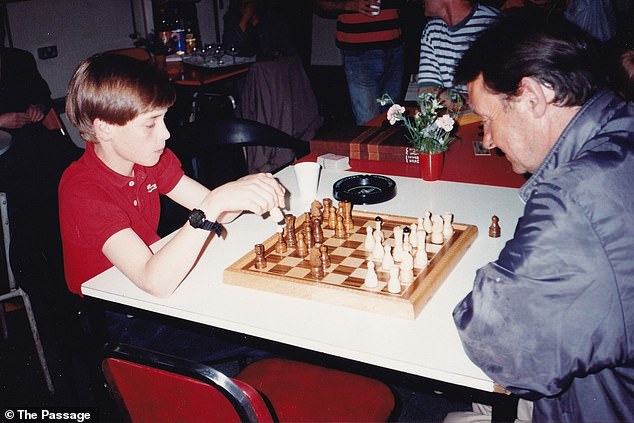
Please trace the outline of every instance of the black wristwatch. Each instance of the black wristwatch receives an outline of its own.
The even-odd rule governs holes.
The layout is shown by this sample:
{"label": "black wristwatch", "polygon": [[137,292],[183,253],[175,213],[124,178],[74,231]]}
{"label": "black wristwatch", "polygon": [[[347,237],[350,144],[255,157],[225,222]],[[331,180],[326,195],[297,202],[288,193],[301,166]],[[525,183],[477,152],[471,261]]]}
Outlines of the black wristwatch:
{"label": "black wristwatch", "polygon": [[203,211],[198,209],[191,209],[193,210],[189,213],[188,220],[191,226],[195,228],[209,231],[213,231],[219,236],[221,236],[223,228],[221,224],[207,220],[205,215]]}

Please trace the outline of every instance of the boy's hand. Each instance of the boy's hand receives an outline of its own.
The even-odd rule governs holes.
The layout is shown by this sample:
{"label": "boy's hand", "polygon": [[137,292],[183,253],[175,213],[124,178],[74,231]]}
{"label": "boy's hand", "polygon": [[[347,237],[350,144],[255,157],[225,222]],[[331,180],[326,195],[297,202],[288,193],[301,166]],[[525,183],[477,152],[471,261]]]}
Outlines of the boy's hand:
{"label": "boy's hand", "polygon": [[270,173],[261,173],[246,176],[235,181],[223,185],[215,189],[204,199],[202,207],[210,220],[228,221],[236,217],[236,215],[244,211],[248,211],[261,215],[277,207],[285,207],[285,190]]}

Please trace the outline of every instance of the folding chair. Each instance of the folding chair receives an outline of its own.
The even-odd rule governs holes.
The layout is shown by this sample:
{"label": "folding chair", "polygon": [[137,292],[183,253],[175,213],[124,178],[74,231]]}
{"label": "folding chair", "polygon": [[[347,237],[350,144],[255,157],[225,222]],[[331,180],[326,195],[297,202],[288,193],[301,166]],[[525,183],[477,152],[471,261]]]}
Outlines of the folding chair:
{"label": "folding chair", "polygon": [[0,290],[0,324],[4,340],[8,338],[8,330],[5,313],[4,303],[18,297],[22,298],[23,305],[26,312],[36,349],[49,393],[54,393],[54,388],[48,367],[35,319],[30,300],[28,295],[22,288],[18,287],[14,274],[11,267],[10,256],[10,250],[11,236],[6,193],[0,191],[0,217],[2,221],[2,227],[4,259],[3,262],[6,268],[8,284],[8,291]]}
{"label": "folding chair", "polygon": [[335,421],[358,422],[376,422],[387,421],[394,408],[394,398],[390,388],[377,380],[341,371],[285,359],[267,358],[250,364],[234,378],[230,378],[209,366],[122,344],[107,346],[102,366],[105,377],[126,417],[133,423],[156,422],[273,422],[331,422]]}

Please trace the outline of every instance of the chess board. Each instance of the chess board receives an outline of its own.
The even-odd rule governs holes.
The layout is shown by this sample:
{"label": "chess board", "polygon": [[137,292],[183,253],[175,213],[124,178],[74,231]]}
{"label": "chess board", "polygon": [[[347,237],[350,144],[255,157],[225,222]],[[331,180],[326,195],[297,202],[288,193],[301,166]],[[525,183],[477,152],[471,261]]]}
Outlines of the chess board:
{"label": "chess board", "polygon": [[[331,263],[320,280],[312,275],[309,257],[301,258],[291,247],[284,253],[278,253],[275,248],[278,238],[276,234],[262,242],[265,252],[266,266],[260,270],[255,267],[256,254],[253,249],[224,271],[224,283],[236,285],[370,311],[408,319],[415,319],[477,237],[477,226],[453,222],[454,233],[441,244],[432,244],[427,235],[426,250],[429,262],[424,269],[414,267],[414,279],[411,284],[403,285],[400,294],[391,293],[386,289],[390,274],[377,264],[376,271],[379,282],[377,288],[367,288],[364,284],[368,260],[372,252],[365,250],[366,226],[375,226],[376,214],[354,210],[352,214],[354,229],[343,238],[334,237],[335,231],[324,226],[324,244],[328,246]],[[408,226],[418,218],[381,214],[383,235],[387,244],[393,245],[393,229],[397,226]],[[305,217],[301,216],[296,219],[296,229],[301,226]]]}

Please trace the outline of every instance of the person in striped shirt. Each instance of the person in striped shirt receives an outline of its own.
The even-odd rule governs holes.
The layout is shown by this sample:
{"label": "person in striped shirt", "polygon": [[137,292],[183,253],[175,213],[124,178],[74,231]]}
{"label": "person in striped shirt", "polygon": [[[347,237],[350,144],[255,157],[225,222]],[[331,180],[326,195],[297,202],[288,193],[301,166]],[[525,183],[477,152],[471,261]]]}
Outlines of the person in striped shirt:
{"label": "person in striped shirt", "polygon": [[466,88],[462,86],[454,86],[453,79],[455,69],[464,52],[468,49],[479,33],[488,27],[499,15],[499,11],[495,8],[467,0],[425,0],[424,4],[426,16],[431,18],[426,25],[422,33],[417,84],[420,92],[433,91],[440,91],[451,88],[460,93],[466,93]]}
{"label": "person in striped shirt", "polygon": [[340,51],[349,91],[354,116],[357,124],[361,125],[378,115],[382,111],[376,100],[387,92],[396,102],[402,97],[404,74],[404,53],[400,13],[404,0],[314,0],[317,11],[337,13],[336,44]]}

